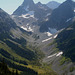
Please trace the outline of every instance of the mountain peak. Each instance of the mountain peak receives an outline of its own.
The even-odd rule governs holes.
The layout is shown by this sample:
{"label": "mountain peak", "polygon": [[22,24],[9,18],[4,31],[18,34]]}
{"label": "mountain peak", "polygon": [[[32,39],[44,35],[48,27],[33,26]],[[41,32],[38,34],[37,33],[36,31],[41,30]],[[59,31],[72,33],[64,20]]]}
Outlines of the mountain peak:
{"label": "mountain peak", "polygon": [[50,2],[46,4],[49,8],[54,9],[56,8],[61,4],[55,1],[50,1]]}
{"label": "mountain peak", "polygon": [[40,2],[36,3],[37,6],[41,6],[44,5]]}
{"label": "mountain peak", "polygon": [[25,6],[34,4],[33,0],[24,0],[23,4],[21,4]]}
{"label": "mountain peak", "polygon": [[43,3],[39,2],[36,4],[40,4],[39,5]]}

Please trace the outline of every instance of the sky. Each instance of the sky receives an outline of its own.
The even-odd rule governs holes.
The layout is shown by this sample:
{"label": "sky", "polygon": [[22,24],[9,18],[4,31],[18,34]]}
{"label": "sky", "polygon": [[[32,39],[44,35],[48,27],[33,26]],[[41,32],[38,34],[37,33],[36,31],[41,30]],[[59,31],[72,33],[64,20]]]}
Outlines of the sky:
{"label": "sky", "polygon": [[[24,0],[0,0],[0,8],[1,8],[8,13],[11,14],[22,4]],[[45,4],[51,1],[56,1],[61,3],[65,1],[66,0],[32,0],[36,3],[39,2],[39,1],[44,4]]]}

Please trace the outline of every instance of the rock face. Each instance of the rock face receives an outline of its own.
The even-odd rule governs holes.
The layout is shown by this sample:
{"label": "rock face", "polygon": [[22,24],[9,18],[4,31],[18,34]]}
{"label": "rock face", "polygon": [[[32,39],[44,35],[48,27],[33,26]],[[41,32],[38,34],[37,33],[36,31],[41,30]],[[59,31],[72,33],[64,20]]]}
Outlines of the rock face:
{"label": "rock face", "polygon": [[[73,1],[69,0],[66,1],[59,6],[58,8],[54,9],[51,15],[52,16],[50,16],[48,21],[42,24],[40,30],[44,31],[47,31],[49,27],[50,28],[54,28],[58,30],[59,30],[66,27],[71,24],[73,19],[75,15],[75,3]],[[42,30],[42,29],[43,29],[44,30]]]}
{"label": "rock face", "polygon": [[59,7],[60,3],[56,2],[57,1],[52,1],[46,4],[49,8],[54,9],[58,7]]}
{"label": "rock face", "polygon": [[40,33],[39,32],[39,27],[40,27],[39,23],[44,20],[45,21],[46,21],[48,20],[48,16],[51,15],[52,11],[52,9],[51,9],[44,4],[43,4],[40,2],[39,2],[35,4],[33,1],[34,0],[24,0],[24,1],[21,6],[20,6],[16,9],[12,15],[12,17],[16,24],[20,27],[26,31],[30,32],[34,32],[36,34]]}
{"label": "rock face", "polygon": [[20,5],[16,11],[15,10],[13,14],[16,15],[20,15],[25,14],[30,10],[35,10],[35,5],[33,1],[34,0],[24,0],[24,1],[21,6]]}
{"label": "rock face", "polygon": [[45,17],[47,13],[50,13],[51,12],[51,8],[50,10],[47,6],[40,3],[35,4],[33,1],[34,0],[24,0],[24,1],[21,6],[19,6],[17,10],[14,11],[13,15],[18,15],[19,16],[27,14],[34,15],[34,17],[42,19],[40,18],[43,18],[43,15]]}

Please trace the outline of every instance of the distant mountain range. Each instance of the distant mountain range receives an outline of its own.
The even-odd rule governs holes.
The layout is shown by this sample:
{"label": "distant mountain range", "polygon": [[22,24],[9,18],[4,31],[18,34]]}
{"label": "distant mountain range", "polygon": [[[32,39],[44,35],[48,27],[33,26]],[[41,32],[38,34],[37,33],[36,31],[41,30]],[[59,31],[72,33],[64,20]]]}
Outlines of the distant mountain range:
{"label": "distant mountain range", "polygon": [[54,9],[58,7],[60,6],[58,5],[62,4],[55,1],[51,1],[46,4],[49,8]]}

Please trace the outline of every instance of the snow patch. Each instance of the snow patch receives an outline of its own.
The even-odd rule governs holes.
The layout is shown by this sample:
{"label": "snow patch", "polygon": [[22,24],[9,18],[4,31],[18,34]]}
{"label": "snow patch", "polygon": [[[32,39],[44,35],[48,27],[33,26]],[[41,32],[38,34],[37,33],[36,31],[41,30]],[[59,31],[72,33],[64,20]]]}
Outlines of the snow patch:
{"label": "snow patch", "polygon": [[53,38],[55,38],[59,35],[57,33]]}
{"label": "snow patch", "polygon": [[21,16],[18,17],[29,18],[31,17],[34,18],[34,11],[29,11],[28,13],[24,15],[23,13]]}
{"label": "snow patch", "polygon": [[47,36],[51,36],[52,34],[50,32],[46,32]]}
{"label": "snow patch", "polygon": [[48,58],[50,58],[57,55],[57,53],[54,54],[47,57]]}
{"label": "snow patch", "polygon": [[29,24],[28,22],[26,26],[29,26]]}
{"label": "snow patch", "polygon": [[54,57],[54,56],[58,57],[62,55],[63,54],[62,50],[61,52],[56,53],[47,57],[48,58]]}
{"label": "snow patch", "polygon": [[28,28],[21,26],[21,28],[29,32],[33,32],[33,28],[32,30],[30,26]]}
{"label": "snow patch", "polygon": [[44,42],[48,41],[52,39],[52,37],[49,38],[42,41],[43,42]]}
{"label": "snow patch", "polygon": [[75,13],[75,8],[74,11]]}
{"label": "snow patch", "polygon": [[27,18],[27,19],[31,17],[34,18],[34,15],[28,15],[30,14],[23,15],[23,14],[20,16],[18,17],[26,18]]}
{"label": "snow patch", "polygon": [[69,22],[72,18],[69,18],[69,20],[68,18],[66,22]]}
{"label": "snow patch", "polygon": [[60,52],[55,56],[57,57],[62,55],[63,53],[64,52]]}
{"label": "snow patch", "polygon": [[23,14],[20,16],[19,17],[25,18],[29,18],[28,15],[29,14],[23,15]]}
{"label": "snow patch", "polygon": [[49,13],[45,16],[47,16],[51,15],[51,13]]}
{"label": "snow patch", "polygon": [[50,19],[46,18],[45,21],[48,21]]}

